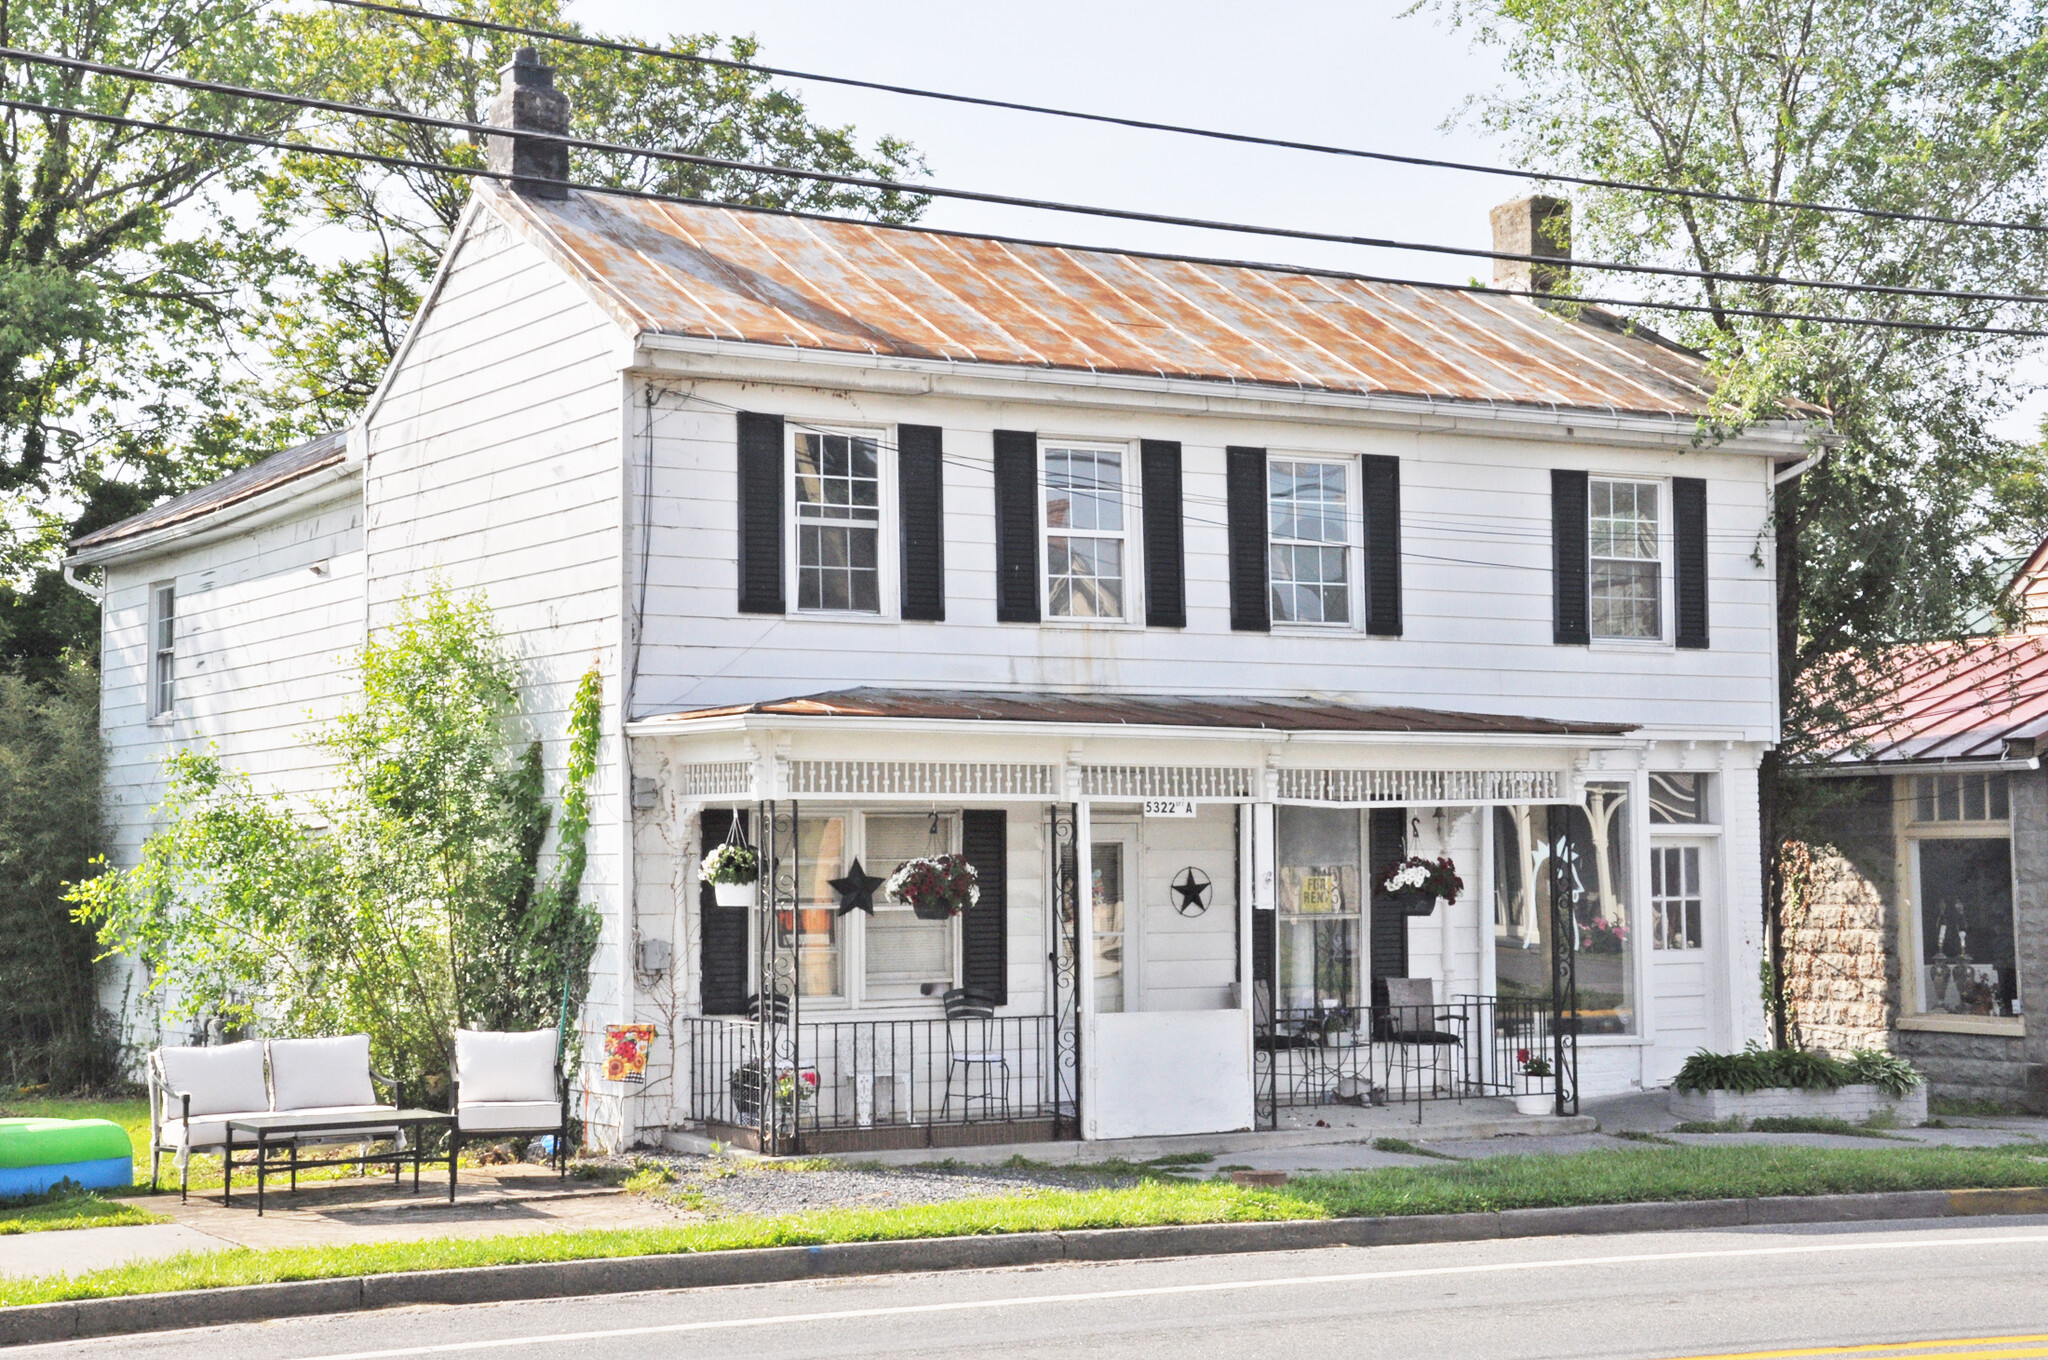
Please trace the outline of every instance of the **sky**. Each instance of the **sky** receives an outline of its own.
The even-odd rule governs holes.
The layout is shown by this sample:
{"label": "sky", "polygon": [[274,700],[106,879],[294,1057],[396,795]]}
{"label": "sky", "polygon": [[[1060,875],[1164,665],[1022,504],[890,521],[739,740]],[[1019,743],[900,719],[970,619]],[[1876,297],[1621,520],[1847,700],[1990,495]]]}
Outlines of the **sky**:
{"label": "sky", "polygon": [[[1257,5],[1218,0],[1040,0],[1028,6],[888,0],[870,6],[818,0],[576,0],[570,12],[592,30],[660,42],[678,32],[752,33],[764,64],[1166,122],[1494,165],[1513,164],[1511,148],[1481,131],[1471,103],[1503,88],[1506,79],[1491,53],[1451,27],[1440,7],[1337,0],[1273,0]],[[1529,191],[1529,181],[1261,148],[791,81],[818,120],[852,125],[866,138],[893,132],[924,153],[937,184],[1173,214],[1473,247],[1490,247],[1489,207]],[[930,225],[1118,248],[1171,250],[1443,281],[1491,280],[1486,260],[1208,232],[935,199],[922,220]],[[2035,438],[2048,403],[2046,392],[2025,403],[1999,426],[2009,438]],[[2026,377],[2048,383],[2048,364],[2036,359]]]}

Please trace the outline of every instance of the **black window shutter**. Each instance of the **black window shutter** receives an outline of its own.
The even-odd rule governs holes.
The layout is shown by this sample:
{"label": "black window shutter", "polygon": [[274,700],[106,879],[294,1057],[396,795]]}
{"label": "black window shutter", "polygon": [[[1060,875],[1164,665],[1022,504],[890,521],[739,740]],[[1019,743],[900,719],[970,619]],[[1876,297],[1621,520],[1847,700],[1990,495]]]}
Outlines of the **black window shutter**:
{"label": "black window shutter", "polygon": [[1275,981],[1276,947],[1275,911],[1255,909],[1251,912],[1252,964],[1252,975],[1254,982],[1264,982],[1270,985]]}
{"label": "black window shutter", "polygon": [[[744,1015],[750,989],[747,984],[750,912],[745,908],[717,906],[711,883],[700,880],[700,945],[702,1013],[706,1015]],[[735,814],[726,809],[709,809],[700,814],[701,846],[707,850],[724,842],[730,831]],[[741,823],[743,832],[747,822],[742,812]]]}
{"label": "black window shutter", "polygon": [[1186,627],[1184,577],[1183,509],[1181,445],[1176,441],[1145,441],[1141,444],[1141,463],[1146,593],[1146,621],[1148,626],[1178,628]]}
{"label": "black window shutter", "polygon": [[979,888],[978,901],[962,913],[963,986],[990,999],[995,1004],[1007,1004],[1007,814],[1000,810],[969,810],[962,812],[963,855],[976,871]]}
{"label": "black window shutter", "polygon": [[[1375,888],[1382,869],[1405,856],[1407,810],[1400,808],[1374,808],[1368,814],[1368,870],[1375,885],[1367,891],[1370,904],[1370,967],[1373,980],[1408,977],[1408,932],[1406,915]],[[1380,1001],[1376,988],[1375,1002]]]}
{"label": "black window shutter", "polygon": [[997,621],[1037,623],[1040,618],[1038,571],[1038,476],[1035,433],[999,430],[994,432],[994,479],[997,561]]}
{"label": "black window shutter", "polygon": [[1365,456],[1361,459],[1365,502],[1367,615],[1366,632],[1375,636],[1398,637],[1403,632],[1401,566],[1400,459],[1392,456]]}
{"label": "black window shutter", "polygon": [[1226,451],[1226,482],[1230,577],[1231,627],[1237,631],[1271,631],[1268,575],[1268,493],[1265,449],[1230,446]]}
{"label": "black window shutter", "polygon": [[907,620],[941,621],[945,616],[945,588],[942,433],[938,426],[901,425],[898,430],[899,531],[902,563],[901,616]]}
{"label": "black window shutter", "polygon": [[1588,577],[1589,569],[1588,517],[1589,513],[1588,474],[1582,471],[1555,469],[1551,472],[1552,484],[1554,621],[1554,643],[1586,645],[1590,640]]}
{"label": "black window shutter", "polygon": [[1706,482],[1702,478],[1673,478],[1672,493],[1675,560],[1675,641],[1678,648],[1703,649],[1709,648],[1708,565],[1706,522]]}
{"label": "black window shutter", "polygon": [[784,430],[782,417],[742,411],[738,416],[738,446],[739,612],[779,614],[785,613],[783,541],[783,510]]}

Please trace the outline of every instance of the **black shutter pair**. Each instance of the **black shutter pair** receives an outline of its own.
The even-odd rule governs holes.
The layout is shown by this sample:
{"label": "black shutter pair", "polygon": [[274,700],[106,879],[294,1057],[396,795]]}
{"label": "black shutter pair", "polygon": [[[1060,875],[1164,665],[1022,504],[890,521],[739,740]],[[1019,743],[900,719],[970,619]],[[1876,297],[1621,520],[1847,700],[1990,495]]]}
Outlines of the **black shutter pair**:
{"label": "black shutter pair", "polygon": [[[1367,871],[1372,883],[1366,891],[1370,906],[1369,937],[1371,978],[1377,983],[1387,978],[1406,978],[1409,967],[1407,918],[1399,906],[1376,889],[1382,869],[1406,856],[1406,810],[1401,808],[1373,808],[1368,812]],[[1375,1002],[1384,1000],[1379,988],[1375,988]]]}
{"label": "black shutter pair", "polygon": [[[1038,623],[1041,619],[1039,575],[1039,475],[1036,432],[998,430],[994,434],[994,477],[997,542],[997,618],[999,622]],[[1140,461],[1142,524],[1147,626],[1180,628],[1186,625],[1185,609],[1181,447],[1176,441],[1142,441]]]}
{"label": "black shutter pair", "polygon": [[[1239,631],[1270,631],[1271,623],[1269,564],[1269,490],[1265,449],[1232,446],[1226,450],[1226,487],[1232,629]],[[1371,455],[1360,457],[1365,526],[1365,631],[1372,636],[1402,636],[1400,470],[1398,457]]]}
{"label": "black shutter pair", "polygon": [[[700,882],[700,948],[702,1013],[706,1015],[744,1015],[747,997],[752,989],[748,985],[748,965],[750,913],[745,907],[722,907],[717,904],[711,883]],[[736,813],[723,809],[708,809],[700,815],[701,847],[712,847],[726,841]],[[746,816],[740,813],[742,834],[746,829]]]}
{"label": "black shutter pair", "polygon": [[[979,901],[962,916],[963,984],[1000,1004],[1007,1003],[1007,816],[1000,810],[970,810],[963,813],[963,854],[978,872]],[[701,1007],[705,1015],[733,1015],[747,1013],[750,910],[718,906],[711,883],[700,884]],[[711,847],[727,839],[735,813],[713,808],[700,814],[701,845]],[[740,814],[742,831],[746,826],[745,813]]]}
{"label": "black shutter pair", "polygon": [[[738,416],[738,548],[739,612],[783,615],[787,610],[784,580],[784,421],[780,416],[741,411]],[[901,557],[901,617],[908,620],[944,620],[945,593],[942,437],[938,427],[903,425],[897,431],[897,471]]]}
{"label": "black shutter pair", "polygon": [[[1584,645],[1590,643],[1590,606],[1589,475],[1584,471],[1553,469],[1552,478],[1554,639],[1557,644]],[[1709,637],[1705,479],[1675,478],[1671,479],[1673,527],[1675,644],[1683,649],[1708,649]]]}

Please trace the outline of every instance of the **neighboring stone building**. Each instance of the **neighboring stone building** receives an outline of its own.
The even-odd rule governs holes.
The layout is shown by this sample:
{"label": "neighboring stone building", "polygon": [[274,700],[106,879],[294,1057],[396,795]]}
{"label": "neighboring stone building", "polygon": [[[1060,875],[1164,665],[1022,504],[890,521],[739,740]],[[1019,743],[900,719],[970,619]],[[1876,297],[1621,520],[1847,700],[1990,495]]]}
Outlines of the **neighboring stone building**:
{"label": "neighboring stone building", "polygon": [[1907,1056],[1927,1073],[1934,1094],[2048,1108],[2048,1022],[2028,1023],[2029,999],[2048,995],[2048,780],[2036,750],[2048,737],[2048,636],[2028,633],[1900,649],[1882,707],[1833,761],[1825,780],[1833,803],[1818,816],[1819,832],[1789,866],[1785,969],[1798,1037],[1806,1046],[1838,1052],[1878,1046]]}

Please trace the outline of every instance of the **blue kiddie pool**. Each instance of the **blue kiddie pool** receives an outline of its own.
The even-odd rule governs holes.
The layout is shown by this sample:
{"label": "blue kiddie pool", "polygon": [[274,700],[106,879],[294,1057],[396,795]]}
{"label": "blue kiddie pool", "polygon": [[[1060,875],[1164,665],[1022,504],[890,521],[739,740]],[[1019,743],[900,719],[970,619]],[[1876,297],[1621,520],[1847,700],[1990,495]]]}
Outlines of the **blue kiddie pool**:
{"label": "blue kiddie pool", "polygon": [[128,1133],[119,1125],[107,1120],[68,1120],[49,1118],[0,1118],[0,1198],[14,1198],[43,1193],[65,1179],[86,1188],[129,1189],[133,1183],[133,1153]]}

